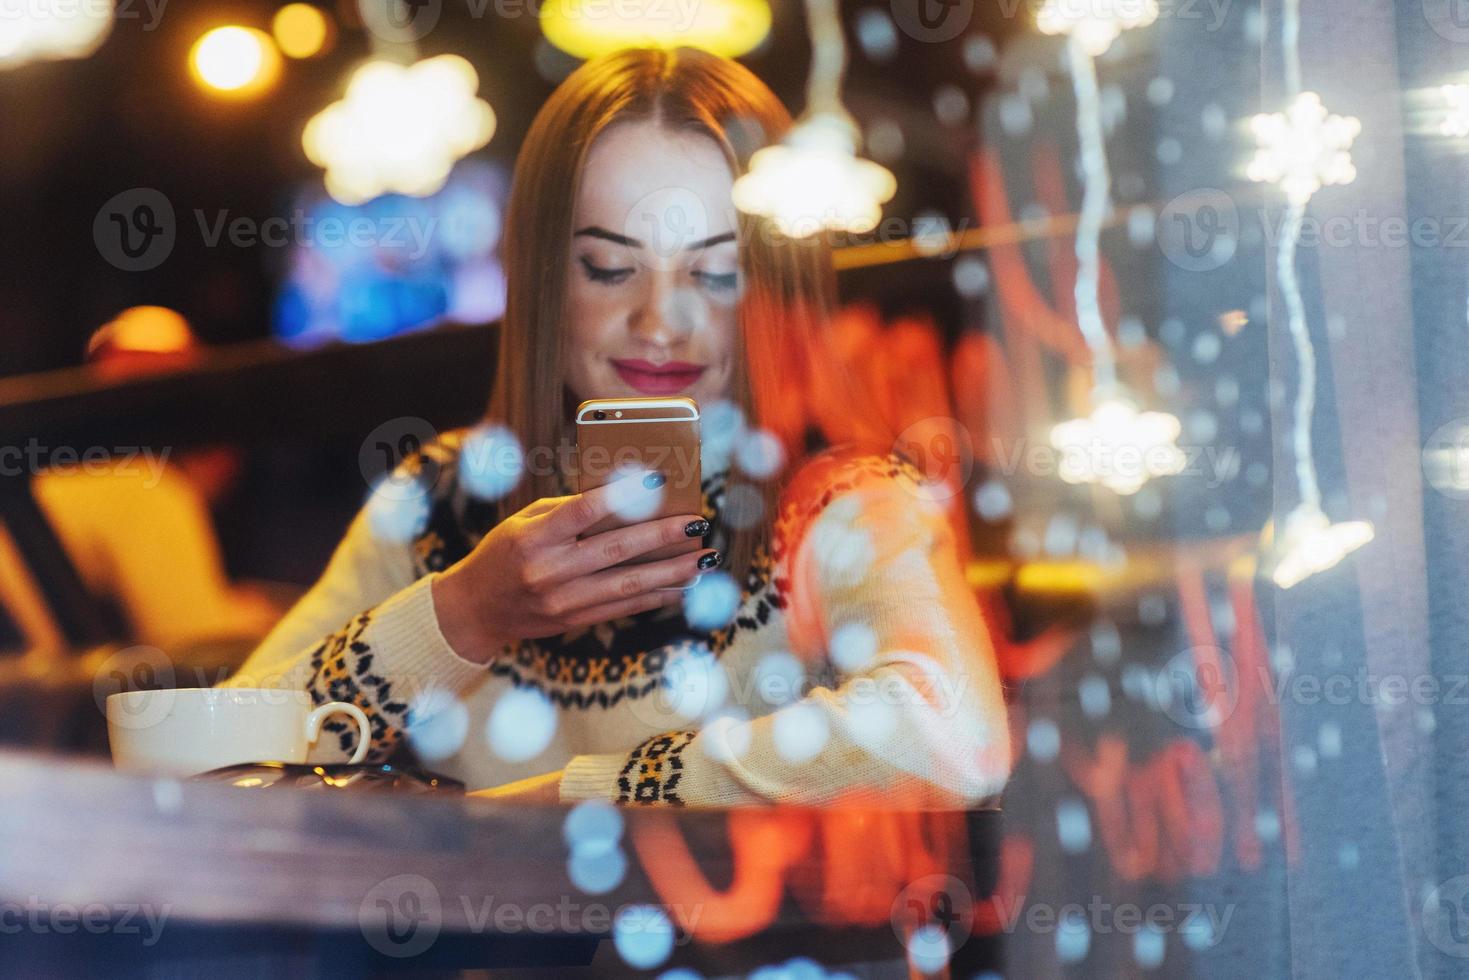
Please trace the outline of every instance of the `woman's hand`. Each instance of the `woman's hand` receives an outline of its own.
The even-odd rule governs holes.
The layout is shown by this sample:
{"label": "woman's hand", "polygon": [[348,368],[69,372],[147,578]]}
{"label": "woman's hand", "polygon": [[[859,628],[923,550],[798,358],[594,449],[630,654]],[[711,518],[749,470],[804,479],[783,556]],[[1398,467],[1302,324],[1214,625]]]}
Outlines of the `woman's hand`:
{"label": "woman's hand", "polygon": [[677,588],[720,562],[718,552],[707,549],[643,564],[613,568],[618,563],[685,539],[707,535],[709,523],[697,514],[656,519],[609,530],[578,541],[578,535],[613,513],[612,500],[660,492],[660,477],[636,475],[580,494],[539,500],[496,525],[465,558],[437,577],[432,588],[435,607],[443,636],[461,658],[485,664],[506,646],[522,640],[559,634],[570,629],[639,613],[680,601],[683,593]]}
{"label": "woman's hand", "polygon": [[502,802],[512,802],[545,804],[560,803],[559,791],[564,770],[558,770],[494,787],[469,793],[471,797]]}

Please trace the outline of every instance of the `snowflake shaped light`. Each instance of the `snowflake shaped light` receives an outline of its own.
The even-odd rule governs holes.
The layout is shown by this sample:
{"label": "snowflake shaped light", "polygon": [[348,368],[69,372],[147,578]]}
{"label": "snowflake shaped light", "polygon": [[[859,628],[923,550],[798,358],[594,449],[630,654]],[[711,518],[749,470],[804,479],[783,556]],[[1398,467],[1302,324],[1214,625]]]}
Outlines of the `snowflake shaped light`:
{"label": "snowflake shaped light", "polygon": [[1362,128],[1357,118],[1329,114],[1316,93],[1305,92],[1294,98],[1284,113],[1258,114],[1251,122],[1259,146],[1247,172],[1250,180],[1279,184],[1292,204],[1303,204],[1322,186],[1350,184],[1357,174],[1348,152]]}
{"label": "snowflake shaped light", "polygon": [[1099,402],[1090,416],[1061,423],[1052,428],[1051,443],[1062,454],[1057,472],[1068,483],[1099,483],[1122,495],[1134,494],[1151,478],[1179,474],[1186,466],[1186,455],[1175,445],[1182,426],[1173,414],[1158,412],[1140,412],[1130,400],[1111,396]]}
{"label": "snowflake shaped light", "polygon": [[1160,13],[1156,0],[1046,0],[1037,14],[1037,26],[1044,33],[1050,35],[1068,35],[1077,41],[1093,57],[1101,56],[1124,30],[1144,27],[1154,22]]}
{"label": "snowflake shaped light", "polygon": [[782,234],[792,237],[803,237],[828,229],[859,233],[871,230],[881,218],[881,205],[894,195],[897,181],[888,169],[857,156],[854,124],[833,112],[813,114],[793,127],[781,144],[763,148],[753,155],[748,172],[737,180],[732,190],[734,205],[744,212],[767,216]]}
{"label": "snowflake shaped light", "polygon": [[1372,523],[1363,521],[1332,522],[1317,506],[1302,503],[1287,517],[1283,534],[1270,557],[1272,580],[1281,588],[1288,589],[1311,576],[1335,566],[1347,555],[1371,541],[1375,533]]}
{"label": "snowflake shaped light", "polygon": [[495,114],[487,102],[476,98],[479,80],[471,64],[457,55],[442,55],[407,66],[375,60],[359,68],[350,80],[344,99],[328,106],[309,121],[301,138],[308,158],[325,169],[325,186],[333,198],[346,205],[359,204],[388,192],[424,197],[441,189],[457,159],[486,144],[495,130]]}
{"label": "snowflake shaped light", "polygon": [[1440,91],[1446,107],[1440,126],[1441,135],[1457,138],[1469,137],[1469,85],[1443,85]]}

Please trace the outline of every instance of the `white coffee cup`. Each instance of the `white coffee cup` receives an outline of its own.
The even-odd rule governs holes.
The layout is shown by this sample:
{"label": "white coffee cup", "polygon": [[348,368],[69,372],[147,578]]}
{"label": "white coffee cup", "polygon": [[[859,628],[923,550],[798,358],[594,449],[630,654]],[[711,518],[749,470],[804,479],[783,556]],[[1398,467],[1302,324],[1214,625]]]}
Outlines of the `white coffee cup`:
{"label": "white coffee cup", "polygon": [[106,712],[112,757],[118,769],[159,774],[192,775],[235,764],[266,761],[305,763],[310,746],[318,740],[324,720],[335,714],[347,714],[356,721],[360,735],[350,763],[361,762],[369,749],[371,726],[365,713],[356,705],[338,701],[315,706],[305,690],[234,688],[204,688],[122,692],[107,697]]}

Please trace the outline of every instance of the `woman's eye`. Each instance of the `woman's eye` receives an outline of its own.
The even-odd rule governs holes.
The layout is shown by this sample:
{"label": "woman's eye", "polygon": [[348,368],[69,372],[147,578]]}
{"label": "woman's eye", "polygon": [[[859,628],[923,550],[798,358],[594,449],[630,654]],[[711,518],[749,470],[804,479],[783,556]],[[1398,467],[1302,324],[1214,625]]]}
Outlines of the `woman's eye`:
{"label": "woman's eye", "polygon": [[632,273],[634,269],[630,267],[626,268],[605,268],[596,265],[586,258],[581,258],[580,261],[588,278],[593,282],[611,284],[617,284],[626,280]]}
{"label": "woman's eye", "polygon": [[737,284],[737,273],[713,273],[701,271],[696,271],[692,274],[709,288],[719,291],[733,290]]}

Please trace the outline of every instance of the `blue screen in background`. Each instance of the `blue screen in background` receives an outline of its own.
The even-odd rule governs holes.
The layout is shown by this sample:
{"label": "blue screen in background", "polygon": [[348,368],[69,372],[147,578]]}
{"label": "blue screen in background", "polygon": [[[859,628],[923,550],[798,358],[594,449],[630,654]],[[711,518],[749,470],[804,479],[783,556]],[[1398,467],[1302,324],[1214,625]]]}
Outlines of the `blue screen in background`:
{"label": "blue screen in background", "polygon": [[292,237],[273,314],[273,334],[289,344],[308,347],[335,340],[362,342],[378,340],[445,321],[474,323],[498,320],[504,309],[505,281],[497,250],[509,177],[501,167],[483,160],[462,160],[442,190],[424,199],[389,194],[354,207],[335,202],[316,184],[298,194],[292,210]]}

